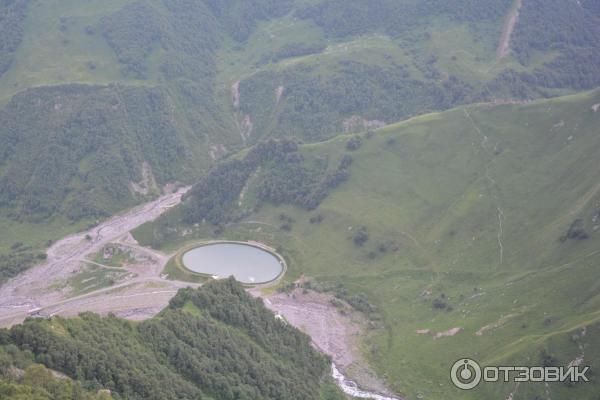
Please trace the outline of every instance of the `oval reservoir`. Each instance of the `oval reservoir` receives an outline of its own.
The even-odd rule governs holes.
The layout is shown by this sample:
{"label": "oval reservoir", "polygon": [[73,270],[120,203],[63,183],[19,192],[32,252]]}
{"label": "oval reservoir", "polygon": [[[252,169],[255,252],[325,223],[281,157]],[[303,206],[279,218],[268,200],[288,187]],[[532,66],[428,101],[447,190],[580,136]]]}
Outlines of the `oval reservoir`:
{"label": "oval reservoir", "polygon": [[188,251],[183,255],[182,260],[184,267],[194,272],[214,276],[218,278],[225,278],[232,276],[238,281],[245,284],[258,284],[270,282],[278,277],[283,271],[283,266],[279,259],[273,254],[255,246],[237,243],[224,242],[200,246]]}

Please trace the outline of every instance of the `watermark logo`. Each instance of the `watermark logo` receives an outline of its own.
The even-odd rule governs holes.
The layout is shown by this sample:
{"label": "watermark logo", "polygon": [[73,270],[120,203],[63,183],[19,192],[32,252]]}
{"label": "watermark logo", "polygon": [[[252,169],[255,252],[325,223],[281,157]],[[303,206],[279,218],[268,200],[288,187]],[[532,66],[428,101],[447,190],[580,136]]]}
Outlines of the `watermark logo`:
{"label": "watermark logo", "polygon": [[482,372],[481,368],[477,362],[471,359],[464,358],[455,362],[451,369],[451,379],[454,385],[459,388],[465,390],[469,390],[475,388],[480,383],[482,376]]}
{"label": "watermark logo", "polygon": [[470,390],[475,388],[482,382],[564,382],[568,381],[573,382],[589,382],[586,375],[590,368],[589,366],[582,367],[578,366],[561,367],[551,366],[546,367],[538,366],[529,367],[523,366],[487,366],[482,368],[476,361],[468,358],[464,358],[455,362],[451,369],[450,374],[452,383],[458,388],[464,390]]}

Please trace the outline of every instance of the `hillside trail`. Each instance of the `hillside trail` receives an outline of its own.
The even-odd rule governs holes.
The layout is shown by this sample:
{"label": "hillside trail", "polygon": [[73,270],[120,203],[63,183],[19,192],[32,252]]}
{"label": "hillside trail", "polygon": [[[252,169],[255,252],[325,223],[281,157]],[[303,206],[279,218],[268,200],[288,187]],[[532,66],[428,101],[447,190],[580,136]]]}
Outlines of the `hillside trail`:
{"label": "hillside trail", "polygon": [[498,226],[497,237],[499,256],[499,265],[502,265],[504,260],[504,228],[503,226],[505,218],[505,211],[501,208],[501,204],[498,194],[499,188],[497,183],[490,173],[490,167],[495,161],[493,152],[489,150],[487,146],[489,139],[482,131],[466,108],[463,109],[466,117],[474,127],[481,139],[480,142],[480,146],[484,154],[486,154],[490,160],[485,162],[485,177],[489,184],[489,189],[491,197],[495,204],[497,211]]}
{"label": "hillside trail", "polygon": [[[64,309],[70,304],[70,315],[75,315],[81,311],[92,311],[103,308],[100,303],[90,308],[76,306],[81,299],[101,296],[112,290],[121,289],[127,291],[136,286],[144,287],[155,286],[175,289],[181,287],[181,283],[166,280],[159,276],[170,256],[131,243],[129,232],[141,225],[157,218],[169,209],[179,204],[184,194],[188,191],[190,187],[184,187],[173,193],[164,195],[153,201],[134,208],[126,212],[119,214],[89,230],[68,236],[58,241],[47,250],[47,258],[45,262],[30,269],[5,283],[0,289],[0,327],[22,322],[29,315],[49,315],[54,313],[48,311],[60,305]],[[76,297],[71,296],[71,291],[64,283],[81,271],[83,262],[103,249],[106,244],[123,241],[122,245],[132,248],[139,252],[145,252],[155,263],[144,263],[140,268],[122,269],[132,276],[121,283]],[[164,299],[150,300],[150,304],[165,305]],[[128,308],[125,303],[120,308]]]}

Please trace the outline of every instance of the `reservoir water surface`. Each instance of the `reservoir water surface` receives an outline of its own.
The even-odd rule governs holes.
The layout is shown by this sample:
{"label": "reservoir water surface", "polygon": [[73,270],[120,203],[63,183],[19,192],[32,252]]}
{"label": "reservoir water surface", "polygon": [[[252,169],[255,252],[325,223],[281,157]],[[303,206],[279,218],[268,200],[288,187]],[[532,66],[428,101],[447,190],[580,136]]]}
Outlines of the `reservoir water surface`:
{"label": "reservoir water surface", "polygon": [[198,273],[210,275],[219,278],[225,278],[232,276],[238,281],[245,284],[257,284],[269,282],[277,278],[283,271],[283,265],[275,255],[258,247],[239,243],[224,242],[200,246],[186,252],[181,259],[187,269]]}

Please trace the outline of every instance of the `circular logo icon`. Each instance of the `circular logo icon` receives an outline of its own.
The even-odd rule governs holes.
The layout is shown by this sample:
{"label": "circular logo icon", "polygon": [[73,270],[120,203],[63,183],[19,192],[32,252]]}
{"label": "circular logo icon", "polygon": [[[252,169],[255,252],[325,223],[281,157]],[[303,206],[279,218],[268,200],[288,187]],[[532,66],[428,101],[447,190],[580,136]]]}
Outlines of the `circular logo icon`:
{"label": "circular logo icon", "polygon": [[469,390],[475,388],[480,383],[482,376],[482,370],[478,363],[474,360],[465,358],[466,359],[461,359],[455,362],[451,369],[450,373],[452,382],[457,388],[464,390]]}

